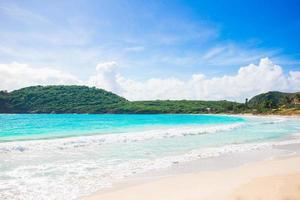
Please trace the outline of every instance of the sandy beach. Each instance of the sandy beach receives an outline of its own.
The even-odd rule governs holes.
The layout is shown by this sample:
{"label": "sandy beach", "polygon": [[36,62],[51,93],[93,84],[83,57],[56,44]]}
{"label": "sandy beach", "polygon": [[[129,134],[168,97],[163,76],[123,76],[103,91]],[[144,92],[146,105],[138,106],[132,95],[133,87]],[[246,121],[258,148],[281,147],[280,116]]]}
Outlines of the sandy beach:
{"label": "sandy beach", "polygon": [[130,184],[107,191],[100,191],[90,196],[83,198],[83,200],[144,200],[164,200],[168,199],[177,200],[214,200],[218,199],[231,200],[300,200],[300,156],[291,157],[279,158],[271,160],[261,161],[228,169],[209,171],[204,171],[187,174],[180,174],[134,185]]}
{"label": "sandy beach", "polygon": [[[107,122],[116,124],[116,126],[108,125],[110,130],[119,129],[118,125],[120,120],[124,121],[131,125],[144,120],[151,121],[171,122],[175,125],[155,126],[145,126],[136,130],[121,132],[90,135],[82,135],[74,137],[43,139],[35,139],[39,134],[30,136],[33,140],[26,140],[5,142],[0,144],[0,199],[15,200],[23,199],[72,200],[165,200],[262,200],[300,200],[300,118],[271,116],[264,117],[256,116],[243,117],[218,115],[47,115],[6,115],[2,117],[7,121],[8,128],[13,127],[17,120],[21,125],[25,120],[28,124],[27,133],[34,133],[35,127],[33,121],[42,118],[45,122],[44,126],[58,122],[65,122],[56,127],[63,132],[66,128],[66,124],[73,124],[70,130],[74,130],[75,124],[81,124],[80,130],[103,122],[103,126],[108,126]],[[202,125],[188,124],[195,120],[204,121]],[[187,122],[188,125],[178,125],[177,122]],[[216,121],[215,124],[206,124],[207,121]],[[50,125],[49,132],[53,131]]]}

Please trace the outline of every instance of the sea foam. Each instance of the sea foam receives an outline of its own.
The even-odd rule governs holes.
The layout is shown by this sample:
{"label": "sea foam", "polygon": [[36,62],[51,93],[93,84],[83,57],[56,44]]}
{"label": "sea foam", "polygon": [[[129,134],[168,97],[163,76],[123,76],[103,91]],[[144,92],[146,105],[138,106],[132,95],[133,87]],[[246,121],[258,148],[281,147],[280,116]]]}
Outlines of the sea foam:
{"label": "sea foam", "polygon": [[217,157],[234,153],[249,151],[258,151],[278,146],[290,144],[300,144],[300,138],[290,140],[245,144],[232,144],[219,147],[215,147],[193,150],[179,155],[169,156],[153,159],[137,159],[125,162],[120,162],[116,161],[117,165],[112,163],[105,165],[102,163],[95,161],[80,160],[75,163],[70,163],[61,161],[60,163],[51,163],[40,165],[30,165],[16,168],[7,173],[10,178],[4,183],[0,183],[0,195],[0,199],[21,200],[34,200],[38,199],[43,200],[45,199],[50,200],[76,199],[82,196],[87,195],[100,189],[111,187],[113,183],[128,177],[146,172],[168,168],[178,164],[203,159]]}
{"label": "sea foam", "polygon": [[[256,121],[218,125],[203,126],[184,126],[162,127],[149,130],[76,137],[44,140],[7,142],[0,143],[0,199],[19,200],[50,200],[77,199],[103,188],[111,187],[115,183],[138,174],[164,169],[180,164],[203,159],[214,158],[241,152],[266,150],[274,147],[292,144],[300,144],[299,133],[299,121],[275,119],[269,119],[265,120],[255,119]],[[192,141],[196,144],[211,135],[210,141],[215,142],[209,146],[201,147],[196,145],[190,148],[188,141]],[[291,131],[298,131],[293,135],[282,136]],[[152,148],[159,151],[155,155],[147,154],[152,153]],[[175,151],[168,149],[170,144],[176,147]],[[248,143],[249,134],[255,139]],[[224,141],[228,136],[235,139]],[[278,130],[280,134],[275,134],[274,130]],[[181,149],[184,145],[189,149]],[[145,153],[140,156],[139,151]],[[171,155],[165,151],[172,151]],[[262,139],[263,133],[266,137]]]}
{"label": "sea foam", "polygon": [[126,132],[120,133],[95,135],[74,137],[68,138],[64,138],[44,140],[36,140],[22,141],[8,142],[0,143],[0,153],[18,152],[31,151],[40,151],[49,149],[53,149],[60,150],[72,148],[79,148],[87,146],[100,145],[120,143],[126,143],[143,141],[148,140],[163,139],[167,138],[180,137],[212,133],[227,131],[240,127],[245,123],[235,123],[233,124],[220,125],[200,126],[180,126],[173,128],[161,127],[157,129],[141,131]]}

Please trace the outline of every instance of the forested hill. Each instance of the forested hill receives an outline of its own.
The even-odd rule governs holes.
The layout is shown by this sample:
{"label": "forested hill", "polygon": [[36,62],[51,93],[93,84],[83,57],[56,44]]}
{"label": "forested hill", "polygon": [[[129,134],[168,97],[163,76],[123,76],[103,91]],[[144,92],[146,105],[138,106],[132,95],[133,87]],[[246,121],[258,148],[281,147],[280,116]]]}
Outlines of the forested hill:
{"label": "forested hill", "polygon": [[1,92],[0,95],[0,112],[17,113],[82,113],[107,112],[107,108],[113,107],[117,104],[122,103],[127,101],[127,100],[117,95],[107,91],[100,89],[92,88],[84,86],[32,86],[13,91],[9,93]]}
{"label": "forested hill", "polygon": [[178,101],[137,101],[131,102],[113,93],[100,89],[92,88],[84,86],[32,86],[9,92],[0,91],[0,112],[3,113],[213,113],[236,112],[243,104],[227,101],[188,101],[184,100]]}
{"label": "forested hill", "polygon": [[252,111],[252,112],[265,113],[285,114],[289,114],[290,111],[291,113],[290,114],[300,114],[300,92],[294,93],[285,93],[276,91],[273,91],[269,92],[257,95],[250,100],[247,105],[249,109],[250,107]]}
{"label": "forested hill", "polygon": [[62,86],[33,86],[24,88],[10,92],[0,91],[0,113],[256,113],[285,114],[300,114],[300,93],[292,93],[270,92],[253,97],[249,102],[244,103],[240,103],[223,100],[221,101],[196,101],[182,100],[174,101],[170,100],[142,101],[129,101],[124,98],[110,92],[92,87],[82,86]]}

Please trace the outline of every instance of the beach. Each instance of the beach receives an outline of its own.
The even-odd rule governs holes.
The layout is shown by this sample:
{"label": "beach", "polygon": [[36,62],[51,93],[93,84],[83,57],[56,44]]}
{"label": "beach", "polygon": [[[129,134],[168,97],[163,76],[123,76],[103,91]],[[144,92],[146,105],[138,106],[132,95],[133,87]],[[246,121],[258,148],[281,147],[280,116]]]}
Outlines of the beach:
{"label": "beach", "polygon": [[256,199],[279,200],[296,200],[300,199],[300,156],[293,156],[291,157],[279,158],[271,160],[260,161],[245,165],[228,169],[222,170],[205,171],[193,173],[189,173],[171,176],[148,182],[132,185],[125,185],[105,192],[101,191],[82,199],[83,200],[117,200],[121,199],[126,200],[138,200],[142,199],[147,200],[163,200],[167,199],[178,200],[213,200],[217,199],[232,200],[252,200]]}
{"label": "beach", "polygon": [[[52,200],[131,199],[238,199],[242,192],[243,199],[257,191],[261,195],[273,195],[281,197],[277,192],[290,192],[284,196],[294,194],[297,190],[300,156],[300,117],[224,115],[191,115],[177,114],[155,115],[74,115],[70,114],[54,115],[49,114],[39,115],[8,115],[2,114],[0,118],[6,123],[1,124],[0,147],[0,199],[18,200],[29,199]],[[273,182],[279,187],[273,192]],[[275,199],[266,196],[260,199]]]}
{"label": "beach", "polygon": [[[293,143],[283,141],[272,145],[272,149],[237,152],[226,156],[204,159],[186,163],[181,166],[172,167],[162,172],[142,175],[135,179],[130,179],[114,186],[107,190],[101,190],[83,198],[80,200],[115,200],[119,199],[128,200],[136,200],[140,199],[149,200],[163,200],[167,199],[178,200],[263,200],[300,200],[300,144],[298,140]],[[246,115],[246,117],[251,118],[280,119],[280,120],[293,119],[299,119],[299,116],[262,116]]]}

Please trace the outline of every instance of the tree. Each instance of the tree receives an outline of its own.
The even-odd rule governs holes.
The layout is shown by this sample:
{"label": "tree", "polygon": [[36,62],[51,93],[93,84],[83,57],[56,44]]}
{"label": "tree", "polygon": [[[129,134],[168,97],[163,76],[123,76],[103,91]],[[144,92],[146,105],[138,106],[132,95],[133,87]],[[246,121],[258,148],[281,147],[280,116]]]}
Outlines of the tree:
{"label": "tree", "polygon": [[248,108],[248,98],[246,98],[245,103],[246,108]]}

